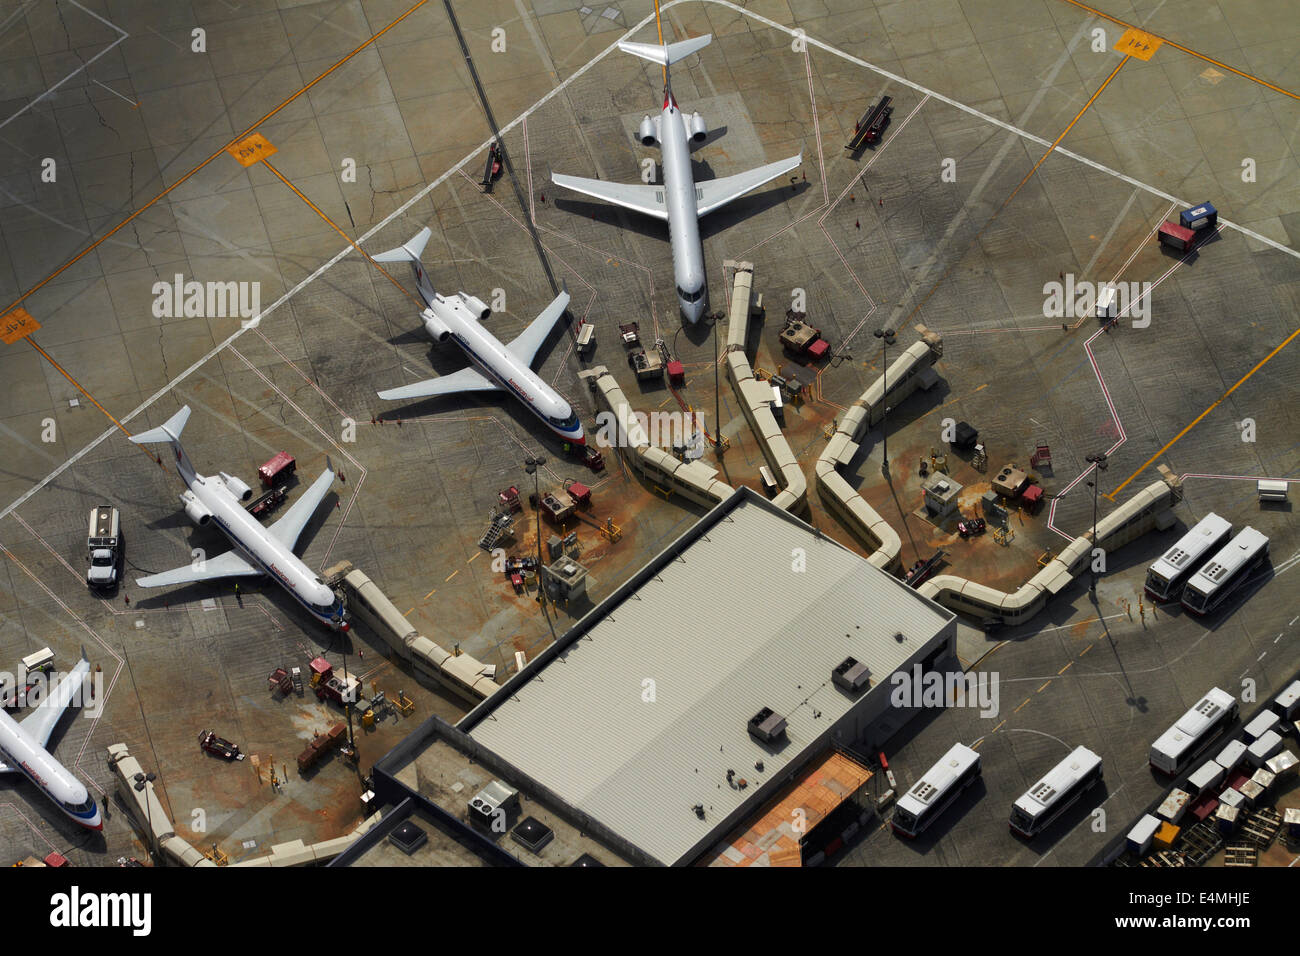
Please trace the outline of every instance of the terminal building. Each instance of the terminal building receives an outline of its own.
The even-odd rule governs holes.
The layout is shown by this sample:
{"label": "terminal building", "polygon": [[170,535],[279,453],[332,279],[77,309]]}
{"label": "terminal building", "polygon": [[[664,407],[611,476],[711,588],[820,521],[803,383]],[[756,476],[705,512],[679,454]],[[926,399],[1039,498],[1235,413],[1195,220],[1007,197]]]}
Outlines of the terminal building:
{"label": "terminal building", "polygon": [[797,865],[815,862],[874,810],[867,758],[915,713],[891,705],[891,675],[955,662],[955,615],[744,486],[714,508],[454,726],[434,716],[373,768],[377,803],[393,818],[367,832],[335,865],[360,862],[400,824],[419,820],[495,865],[506,855],[525,865]]}

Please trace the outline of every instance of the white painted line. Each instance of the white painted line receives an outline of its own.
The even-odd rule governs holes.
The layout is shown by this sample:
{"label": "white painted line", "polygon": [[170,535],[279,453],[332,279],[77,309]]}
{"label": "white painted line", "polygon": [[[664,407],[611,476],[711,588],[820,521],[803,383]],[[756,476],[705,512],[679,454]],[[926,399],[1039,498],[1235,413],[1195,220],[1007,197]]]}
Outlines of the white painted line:
{"label": "white painted line", "polygon": [[105,55],[130,36],[126,32],[112,23],[73,0],[67,0],[74,6],[113,29],[119,34],[118,38],[90,59],[83,62],[79,66],[9,117],[0,124],[1,129],[56,91],[71,78],[84,71],[92,64]]}
{"label": "white painted line", "polygon": [[[1045,147],[1052,146],[1049,141],[973,108],[812,37],[804,35],[805,42],[880,74],[897,83],[926,94],[970,115]],[[1094,169],[1106,173],[1134,186],[1174,203],[1190,207],[1190,203],[1093,160],[1058,146],[1053,153],[1067,156]],[[673,0],[660,9],[666,10],[686,2],[712,3],[725,7],[793,37],[797,34],[794,29],[747,10],[728,0]],[[1300,260],[1300,252],[1268,238],[1245,227],[1220,217],[1218,222]]]}
{"label": "white painted line", "polygon": [[130,105],[134,107],[137,106],[137,103],[115,90],[92,77],[91,81],[102,88]]}
{"label": "white painted line", "polygon": [[1294,618],[1288,623],[1288,627],[1292,626],[1298,621],[1300,621],[1300,614]]}
{"label": "white painted line", "polygon": [[[804,34],[805,42],[873,71],[998,127],[1046,147],[1051,145],[1048,141],[838,49]],[[367,240],[444,182],[469,161],[481,155],[496,137],[489,137],[433,182],[425,186],[371,229],[357,239],[358,244]],[[119,421],[125,425],[231,343],[237,340],[248,328],[242,327],[161,388]],[[508,132],[559,94],[618,47],[616,40],[500,130],[501,135]],[[7,516],[118,430],[114,427],[108,429],[0,512],[0,518]],[[349,245],[289,290],[251,321],[257,323],[353,251]],[[1058,146],[1055,151],[1175,203],[1185,201]],[[685,2],[712,3],[725,7],[793,37],[795,30],[724,0],[674,0],[660,9],[665,11]],[[1221,218],[1218,223],[1241,232],[1299,259],[1300,253]],[[630,38],[655,18],[651,12],[619,38]]]}

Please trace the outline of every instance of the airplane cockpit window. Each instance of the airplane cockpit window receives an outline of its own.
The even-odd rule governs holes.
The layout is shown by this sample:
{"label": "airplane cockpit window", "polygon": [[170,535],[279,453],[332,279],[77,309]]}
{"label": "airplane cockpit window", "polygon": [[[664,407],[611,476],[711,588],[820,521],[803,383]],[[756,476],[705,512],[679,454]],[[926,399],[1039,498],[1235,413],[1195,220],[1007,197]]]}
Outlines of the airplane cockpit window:
{"label": "airplane cockpit window", "polygon": [[679,295],[684,301],[691,302],[697,301],[703,297],[704,293],[704,288],[702,287],[693,293],[687,292],[678,287],[677,291]]}

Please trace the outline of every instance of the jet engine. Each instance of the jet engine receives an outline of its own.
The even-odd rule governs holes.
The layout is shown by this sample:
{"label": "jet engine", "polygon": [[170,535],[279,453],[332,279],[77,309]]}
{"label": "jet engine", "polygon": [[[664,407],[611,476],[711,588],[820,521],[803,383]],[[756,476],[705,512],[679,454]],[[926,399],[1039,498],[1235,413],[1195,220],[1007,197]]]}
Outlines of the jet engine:
{"label": "jet engine", "polygon": [[646,115],[639,126],[638,135],[642,144],[646,146],[653,146],[657,140],[655,124],[650,117]]}
{"label": "jet engine", "polygon": [[192,492],[187,490],[179,496],[183,504],[186,515],[198,526],[206,526],[212,518],[212,513]]}
{"label": "jet engine", "polygon": [[705,121],[699,112],[694,112],[689,120],[688,127],[692,139],[697,142],[702,142],[707,136],[708,130]]}
{"label": "jet engine", "polygon": [[249,500],[252,496],[252,489],[244,482],[240,479],[224,472],[220,472],[220,477],[226,488],[240,500],[245,501]]}
{"label": "jet engine", "polygon": [[431,337],[437,342],[443,342],[450,336],[451,331],[437,316],[432,309],[426,309],[423,314],[426,329]]}
{"label": "jet engine", "polygon": [[459,294],[462,300],[466,305],[476,316],[480,320],[488,318],[491,314],[491,309],[480,298],[461,292]]}

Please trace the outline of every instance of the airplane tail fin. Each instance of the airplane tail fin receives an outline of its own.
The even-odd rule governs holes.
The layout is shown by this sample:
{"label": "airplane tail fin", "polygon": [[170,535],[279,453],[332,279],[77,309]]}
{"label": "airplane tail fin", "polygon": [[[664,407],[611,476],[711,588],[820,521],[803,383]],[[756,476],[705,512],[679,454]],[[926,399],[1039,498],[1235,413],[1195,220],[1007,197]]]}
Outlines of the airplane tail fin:
{"label": "airplane tail fin", "polygon": [[401,246],[373,256],[374,261],[380,262],[419,261],[423,251],[431,235],[431,229],[427,227]]}
{"label": "airplane tail fin", "polygon": [[141,445],[167,442],[171,447],[175,456],[178,470],[183,480],[188,483],[196,474],[184,450],[180,440],[181,434],[191,414],[190,406],[186,405],[161,426],[130,436],[128,440]]}
{"label": "airplane tail fin", "polygon": [[161,426],[130,436],[130,440],[137,444],[167,443],[178,444],[183,430],[191,413],[190,407],[186,405]]}
{"label": "airplane tail fin", "polygon": [[424,271],[421,259],[422,253],[432,234],[431,228],[426,227],[401,246],[378,254],[371,258],[376,262],[408,262],[419,286],[427,301],[431,299],[435,292]]}
{"label": "airplane tail fin", "polygon": [[702,49],[711,42],[712,34],[707,34],[703,36],[665,45],[621,41],[617,44],[620,50],[657,64],[668,66]]}

